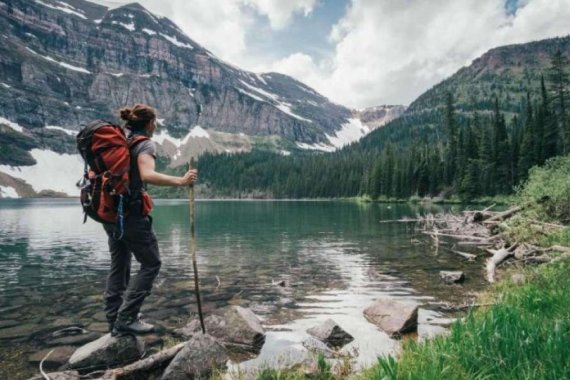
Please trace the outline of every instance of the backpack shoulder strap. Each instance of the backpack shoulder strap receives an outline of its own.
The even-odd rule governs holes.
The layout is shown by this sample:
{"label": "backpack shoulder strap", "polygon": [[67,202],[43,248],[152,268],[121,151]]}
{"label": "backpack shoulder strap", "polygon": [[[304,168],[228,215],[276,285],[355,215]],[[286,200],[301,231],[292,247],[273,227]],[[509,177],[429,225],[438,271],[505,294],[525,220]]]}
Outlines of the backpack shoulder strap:
{"label": "backpack shoulder strap", "polygon": [[128,139],[129,149],[132,149],[137,145],[143,141],[149,140],[151,139],[147,136],[141,135],[136,135]]}

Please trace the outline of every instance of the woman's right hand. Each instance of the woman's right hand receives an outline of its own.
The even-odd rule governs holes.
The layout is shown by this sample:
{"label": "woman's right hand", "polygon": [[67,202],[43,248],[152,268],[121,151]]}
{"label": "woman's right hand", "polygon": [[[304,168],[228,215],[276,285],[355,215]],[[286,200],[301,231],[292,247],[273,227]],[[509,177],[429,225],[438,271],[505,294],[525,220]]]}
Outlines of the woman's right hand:
{"label": "woman's right hand", "polygon": [[188,186],[192,185],[197,181],[198,177],[198,171],[195,169],[191,169],[182,177],[180,177],[180,186]]}

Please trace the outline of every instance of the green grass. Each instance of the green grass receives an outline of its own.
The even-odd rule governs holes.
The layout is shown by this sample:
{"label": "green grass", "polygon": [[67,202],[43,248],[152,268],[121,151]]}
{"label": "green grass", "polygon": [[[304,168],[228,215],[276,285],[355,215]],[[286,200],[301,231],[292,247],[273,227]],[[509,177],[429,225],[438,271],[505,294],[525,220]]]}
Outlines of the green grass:
{"label": "green grass", "polygon": [[390,357],[379,359],[379,364],[363,373],[362,379],[547,379],[559,379],[570,378],[570,279],[568,275],[570,264],[569,260],[562,260],[556,264],[540,267],[526,273],[531,279],[523,286],[516,286],[506,280],[490,292],[500,299],[500,303],[484,310],[469,314],[463,322],[457,323],[452,327],[450,336],[440,338],[424,343],[410,341],[405,344],[399,360]]}

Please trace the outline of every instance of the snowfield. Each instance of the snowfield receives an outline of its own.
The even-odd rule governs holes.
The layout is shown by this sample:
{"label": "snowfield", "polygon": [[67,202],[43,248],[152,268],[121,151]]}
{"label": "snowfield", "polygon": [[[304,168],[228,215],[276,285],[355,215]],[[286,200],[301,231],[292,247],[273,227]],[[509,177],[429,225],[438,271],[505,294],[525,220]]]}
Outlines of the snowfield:
{"label": "snowfield", "polygon": [[0,184],[0,198],[20,198],[15,189],[11,187],[5,186],[1,186]]}
{"label": "snowfield", "polygon": [[348,119],[349,123],[343,124],[342,130],[336,132],[335,136],[330,136],[326,134],[327,137],[333,146],[339,148],[359,140],[363,137],[370,132],[370,128],[362,124],[361,120],[356,118]]}
{"label": "snowfield", "polygon": [[77,16],[83,19],[87,19],[87,17],[83,14],[79,12],[83,12],[82,11],[75,8],[68,4],[61,1],[57,1],[63,6],[55,6],[44,2],[40,0],[35,0],[36,3],[52,9],[60,11]]}
{"label": "snowfield", "polygon": [[317,150],[327,152],[332,152],[343,147],[344,146],[359,140],[370,132],[370,128],[362,123],[360,119],[354,118],[348,120],[348,123],[343,124],[342,129],[336,132],[334,136],[326,134],[325,135],[330,142],[330,145],[322,143],[310,144],[298,142],[296,143],[299,148],[307,150]]}
{"label": "snowfield", "polygon": [[68,135],[72,136],[76,136],[78,133],[77,131],[66,129],[62,127],[56,126],[45,126],[46,129],[55,130],[57,130],[65,133]]}
{"label": "snowfield", "polygon": [[193,49],[195,48],[191,45],[187,43],[182,42],[177,39],[176,36],[171,36],[161,33],[160,34],[160,35],[170,42],[176,46],[183,48]]}
{"label": "snowfield", "polygon": [[118,21],[112,21],[111,23],[114,25],[119,25],[123,27],[128,30],[128,31],[133,32],[136,30],[135,24],[133,23],[126,24]]}
{"label": "snowfield", "polygon": [[33,158],[37,161],[37,165],[29,166],[14,167],[6,165],[0,165],[0,171],[12,177],[20,179],[31,185],[35,192],[39,192],[43,190],[51,190],[64,193],[70,196],[79,196],[79,191],[76,186],[77,181],[83,176],[84,164],[82,158],[77,154],[59,154],[49,150],[34,149],[30,151]]}
{"label": "snowfield", "polygon": [[6,125],[12,129],[18,132],[23,133],[23,127],[6,119],[2,117],[0,117],[0,124],[2,124]]}

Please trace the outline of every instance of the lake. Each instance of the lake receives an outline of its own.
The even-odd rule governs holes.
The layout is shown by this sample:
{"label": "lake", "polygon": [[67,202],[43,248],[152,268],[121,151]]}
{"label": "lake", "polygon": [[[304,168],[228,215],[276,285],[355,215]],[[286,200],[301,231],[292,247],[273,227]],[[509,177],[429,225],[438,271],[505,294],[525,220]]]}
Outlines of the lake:
{"label": "lake", "polygon": [[[361,203],[342,201],[197,201],[196,210],[198,262],[205,315],[223,306],[238,305],[251,308],[262,320],[267,330],[266,342],[258,358],[239,364],[243,369],[303,353],[302,342],[307,338],[306,329],[330,317],[356,338],[347,348],[358,348],[358,364],[364,365],[374,362],[377,356],[392,352],[398,344],[367,321],[361,312],[377,297],[384,296],[430,301],[462,302],[467,295],[484,287],[480,264],[468,264],[444,246],[436,249],[429,238],[417,232],[413,223],[380,223],[380,221],[446,211],[460,206]],[[28,355],[47,347],[43,338],[47,330],[77,322],[90,331],[102,331],[105,322],[102,300],[105,279],[110,262],[105,235],[100,225],[88,219],[85,225],[78,201],[71,199],[40,199],[36,200],[0,200],[0,378],[17,378],[34,372],[36,367],[28,363]],[[142,311],[146,319],[168,330],[180,327],[197,311],[194,294],[189,238],[188,203],[182,200],[159,200],[153,213],[155,230],[159,241],[163,265],[152,294],[147,299]],[[467,280],[463,285],[445,286],[439,280],[439,270],[464,270]],[[291,286],[284,287],[275,284],[282,280]]]}

